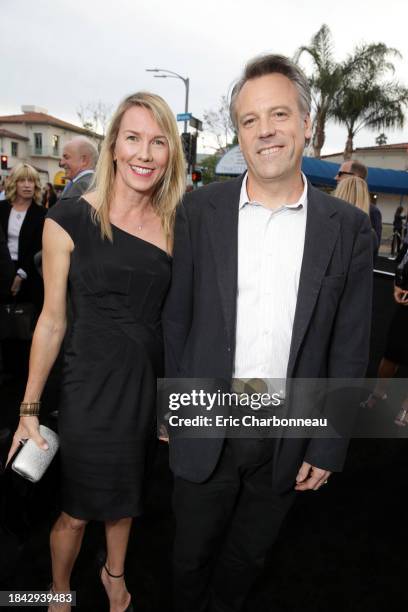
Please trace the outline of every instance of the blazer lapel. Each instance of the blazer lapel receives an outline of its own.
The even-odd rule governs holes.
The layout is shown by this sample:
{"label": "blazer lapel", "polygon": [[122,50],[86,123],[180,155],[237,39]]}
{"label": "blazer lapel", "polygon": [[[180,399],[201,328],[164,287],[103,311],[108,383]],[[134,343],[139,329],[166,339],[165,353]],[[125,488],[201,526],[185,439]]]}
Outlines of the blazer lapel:
{"label": "blazer lapel", "polygon": [[11,206],[7,200],[0,202],[0,222],[2,226],[2,227],[7,241],[8,229],[8,223],[11,210]]}
{"label": "blazer lapel", "polygon": [[288,379],[292,376],[300,347],[308,327],[320,289],[322,279],[325,275],[336,241],[339,230],[339,225],[336,212],[329,199],[325,197],[323,193],[313,187],[309,183],[308,192],[307,216],[305,242],[293,329],[287,374]]}
{"label": "blazer lapel", "polygon": [[243,177],[227,182],[218,193],[210,198],[210,205],[207,210],[208,220],[208,228],[216,266],[216,274],[228,336],[232,345],[235,346],[235,320],[236,316],[238,249],[238,220],[240,191]]}

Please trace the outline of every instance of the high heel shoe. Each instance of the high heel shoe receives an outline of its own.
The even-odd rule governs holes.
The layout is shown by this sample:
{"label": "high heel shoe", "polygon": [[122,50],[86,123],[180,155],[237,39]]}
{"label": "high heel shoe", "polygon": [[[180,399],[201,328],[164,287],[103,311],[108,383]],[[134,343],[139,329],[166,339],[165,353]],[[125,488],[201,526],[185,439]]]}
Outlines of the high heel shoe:
{"label": "high heel shoe", "polygon": [[[48,606],[47,609],[48,612],[53,612],[54,610],[58,610],[58,612],[66,612],[71,609],[71,604],[68,602],[51,601]],[[50,595],[54,598],[59,594],[54,590],[54,585],[51,583],[49,586],[48,591]]]}
{"label": "high heel shoe", "polygon": [[[104,569],[105,571],[109,577],[115,579],[119,579],[124,577],[124,571],[123,573],[119,575],[115,575],[110,572],[107,568],[105,562],[100,569],[100,577],[102,582],[102,573]],[[132,603],[131,598],[127,607],[123,612],[134,612],[133,604]]]}
{"label": "high heel shoe", "polygon": [[408,425],[408,408],[404,408],[399,411],[399,412],[395,418],[394,421],[395,424],[401,427],[404,427]]}
{"label": "high heel shoe", "polygon": [[386,394],[380,395],[374,392],[373,392],[369,394],[368,398],[364,401],[360,403],[360,408],[364,408],[373,409],[377,404],[378,403],[387,400],[387,396]]}

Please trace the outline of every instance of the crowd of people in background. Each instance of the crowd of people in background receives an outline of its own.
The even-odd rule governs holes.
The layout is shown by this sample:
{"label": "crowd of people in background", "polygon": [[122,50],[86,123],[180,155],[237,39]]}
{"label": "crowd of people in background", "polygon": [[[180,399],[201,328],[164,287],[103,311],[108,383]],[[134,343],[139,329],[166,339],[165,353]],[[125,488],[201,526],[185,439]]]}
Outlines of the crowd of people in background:
{"label": "crowd of people in background", "polygon": [[[91,182],[98,157],[97,147],[86,137],[76,137],[64,146],[60,163],[66,174],[66,183],[63,190],[58,190],[49,182],[42,188],[38,171],[27,163],[21,163],[15,166],[0,186],[0,237],[1,247],[0,258],[0,333],[0,382],[11,376],[25,376],[27,372],[32,330],[41,311],[44,296],[43,281],[41,274],[42,233],[47,210],[51,209],[57,202],[73,197],[78,197],[87,190]],[[14,336],[10,330],[10,322],[17,304],[19,305],[20,319],[30,319],[30,332],[17,330]],[[3,310],[11,305],[12,312]]]}
{"label": "crowd of people in background", "polygon": [[[0,182],[0,215],[1,263],[2,267],[0,297],[3,304],[11,300],[15,303],[34,303],[36,316],[40,313],[43,297],[43,287],[40,273],[41,259],[41,235],[46,214],[57,202],[80,196],[88,190],[92,182],[98,158],[98,149],[87,137],[79,136],[70,141],[64,146],[59,164],[65,171],[65,185],[62,189],[48,182],[41,188],[39,172],[27,163],[19,164],[12,170],[9,176]],[[374,261],[379,252],[382,236],[382,218],[381,211],[371,200],[367,184],[367,167],[357,160],[350,160],[342,163],[335,178],[337,186],[332,194],[363,210],[370,218],[372,229],[372,244]],[[391,244],[391,259],[396,259],[402,248],[407,235],[408,214],[400,204],[395,211]],[[9,358],[11,371],[15,368],[16,350],[7,351],[11,347],[15,349],[15,343],[3,341],[0,353],[0,381],[3,379],[5,355]],[[24,352],[20,341],[17,360],[19,373],[26,372],[29,345],[26,341]],[[14,272],[12,281],[7,291],[7,259],[9,259]],[[26,356],[21,360],[21,350]],[[190,191],[187,185],[186,192]]]}

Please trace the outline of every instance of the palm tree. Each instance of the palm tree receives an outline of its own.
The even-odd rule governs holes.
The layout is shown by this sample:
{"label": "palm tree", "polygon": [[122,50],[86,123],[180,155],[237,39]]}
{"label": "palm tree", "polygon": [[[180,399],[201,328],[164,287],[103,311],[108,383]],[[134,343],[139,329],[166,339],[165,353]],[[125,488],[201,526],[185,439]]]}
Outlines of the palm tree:
{"label": "palm tree", "polygon": [[[354,135],[363,127],[383,127],[400,126],[403,121],[402,108],[405,91],[398,83],[385,83],[381,85],[381,79],[389,72],[395,69],[388,57],[400,55],[397,50],[388,47],[382,43],[372,43],[359,46],[342,62],[336,62],[333,55],[332,35],[328,26],[323,24],[319,30],[311,39],[310,45],[300,47],[294,57],[297,62],[304,53],[309,55],[313,62],[313,73],[309,80],[311,87],[314,114],[312,144],[315,157],[319,157],[325,141],[325,127],[327,120],[333,118],[338,122],[346,124],[350,141],[346,148],[352,146]],[[361,104],[368,109],[365,123],[360,126],[361,113],[355,118],[355,104]],[[372,101],[378,99],[378,112],[373,114]],[[366,102],[362,102],[367,93]],[[385,106],[381,114],[381,105]]]}
{"label": "palm tree", "polygon": [[343,76],[341,66],[334,60],[332,38],[329,27],[324,23],[319,30],[312,38],[309,45],[299,47],[294,57],[294,61],[298,62],[302,54],[307,54],[311,57],[314,67],[314,71],[312,75],[309,79],[312,95],[312,102],[314,110],[312,144],[314,156],[319,158],[325,141],[325,127],[327,119],[331,116],[332,102],[335,95],[341,86]]}
{"label": "palm tree", "polygon": [[384,81],[384,77],[390,72],[394,72],[394,66],[388,59],[389,55],[399,56],[399,52],[380,43],[373,45],[368,45],[356,50],[356,54],[366,52],[366,60],[362,62],[345,78],[343,86],[338,92],[333,101],[332,115],[336,122],[346,125],[347,131],[347,138],[344,153],[344,159],[350,159],[352,154],[354,138],[359,131],[364,128],[375,130],[385,128],[404,127],[404,108],[408,103],[408,89],[394,81],[388,82]]}
{"label": "palm tree", "polygon": [[388,139],[385,133],[384,134],[383,132],[379,134],[375,140],[375,143],[380,146],[382,145],[386,145]]}

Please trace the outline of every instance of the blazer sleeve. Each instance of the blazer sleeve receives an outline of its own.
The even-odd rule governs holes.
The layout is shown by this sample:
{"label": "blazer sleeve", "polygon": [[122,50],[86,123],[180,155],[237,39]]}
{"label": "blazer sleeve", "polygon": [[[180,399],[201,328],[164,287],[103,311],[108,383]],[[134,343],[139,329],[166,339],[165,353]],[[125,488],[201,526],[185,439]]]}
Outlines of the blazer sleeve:
{"label": "blazer sleeve", "polygon": [[[372,265],[372,233],[370,220],[366,215],[362,220],[355,240],[344,290],[341,297],[332,334],[331,349],[329,353],[328,372],[328,378],[358,379],[365,376],[369,358],[372,303],[373,270]],[[305,457],[305,461],[316,467],[332,471],[341,471],[346,457],[349,440],[345,435],[339,438],[321,439],[317,438],[310,440]],[[327,406],[324,412],[330,420],[331,407]]]}
{"label": "blazer sleeve", "polygon": [[162,316],[165,350],[165,375],[170,378],[179,376],[180,367],[185,345],[191,328],[193,304],[193,259],[188,216],[184,205],[182,203],[178,208],[175,225],[171,286],[165,303]]}

